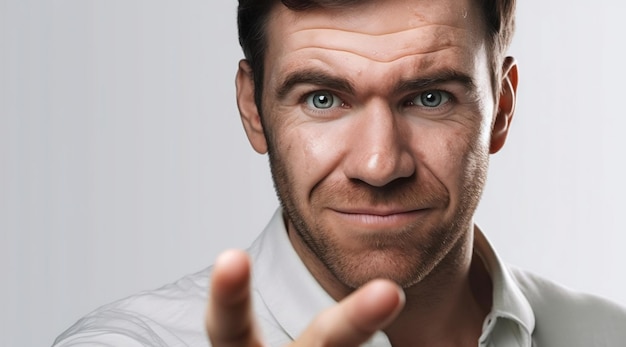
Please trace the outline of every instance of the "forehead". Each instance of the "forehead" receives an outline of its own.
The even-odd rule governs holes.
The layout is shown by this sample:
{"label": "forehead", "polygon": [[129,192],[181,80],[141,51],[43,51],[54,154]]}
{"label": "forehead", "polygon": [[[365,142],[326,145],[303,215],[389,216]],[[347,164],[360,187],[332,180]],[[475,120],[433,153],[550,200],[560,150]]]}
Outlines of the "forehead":
{"label": "forehead", "polygon": [[294,50],[310,47],[344,50],[366,56],[375,60],[392,61],[404,53],[411,51],[418,53],[444,48],[452,44],[468,43],[477,44],[476,40],[482,40],[485,32],[482,14],[477,6],[472,6],[472,0],[441,0],[437,1],[425,0],[378,0],[337,8],[311,10],[294,12],[279,3],[270,14],[267,30],[268,36],[268,49],[279,48]]}
{"label": "forehead", "polygon": [[468,48],[480,46],[485,36],[484,21],[478,6],[471,0],[381,0],[368,1],[342,8],[308,10],[295,12],[288,9],[280,2],[270,14],[267,29],[267,51],[275,57],[307,49],[318,49],[350,53],[379,62],[391,62],[408,55],[429,53],[453,47]]}
{"label": "forehead", "polygon": [[480,89],[487,89],[490,81],[485,45],[484,19],[474,0],[373,0],[343,8],[321,9],[294,12],[280,3],[271,11],[267,25],[267,38],[264,85],[271,90],[277,89],[291,75],[300,70],[315,70],[346,79],[359,86],[363,93],[384,93],[392,90],[398,81],[426,77],[449,71],[472,77]]}

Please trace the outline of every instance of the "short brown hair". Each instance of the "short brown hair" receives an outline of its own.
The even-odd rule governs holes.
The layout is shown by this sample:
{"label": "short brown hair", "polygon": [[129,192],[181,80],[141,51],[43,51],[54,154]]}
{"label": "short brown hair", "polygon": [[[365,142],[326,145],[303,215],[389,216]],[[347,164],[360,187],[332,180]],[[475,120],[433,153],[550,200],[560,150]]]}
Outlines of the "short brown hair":
{"label": "short brown hair", "polygon": [[[262,87],[264,75],[264,61],[266,45],[266,25],[269,14],[279,0],[239,0],[238,13],[238,21],[239,41],[245,57],[252,67],[255,90],[255,101],[261,112]],[[502,72],[501,67],[507,50],[511,42],[514,30],[515,16],[515,0],[475,0],[480,3],[486,21],[487,41],[492,71],[492,82],[494,90],[499,90],[499,80]],[[319,8],[345,7],[363,2],[361,0],[280,0],[286,7],[294,11],[304,11],[308,9]]]}

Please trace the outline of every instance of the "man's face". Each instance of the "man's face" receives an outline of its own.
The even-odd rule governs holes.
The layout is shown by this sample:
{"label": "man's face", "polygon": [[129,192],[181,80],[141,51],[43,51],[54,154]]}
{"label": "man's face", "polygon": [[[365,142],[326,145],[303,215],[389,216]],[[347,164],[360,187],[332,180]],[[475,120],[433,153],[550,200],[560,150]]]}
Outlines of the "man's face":
{"label": "man's face", "polygon": [[355,288],[373,278],[382,277],[390,278],[407,287],[417,283],[441,263],[459,242],[467,242],[474,212],[484,185],[495,111],[495,104],[485,43],[482,15],[471,0],[394,0],[369,2],[344,9],[293,12],[278,4],[271,14],[267,29],[267,48],[263,88],[262,136],[249,125],[246,130],[254,147],[261,152],[268,148],[275,185],[286,212],[290,237],[295,248],[314,274],[333,277],[349,288]]}

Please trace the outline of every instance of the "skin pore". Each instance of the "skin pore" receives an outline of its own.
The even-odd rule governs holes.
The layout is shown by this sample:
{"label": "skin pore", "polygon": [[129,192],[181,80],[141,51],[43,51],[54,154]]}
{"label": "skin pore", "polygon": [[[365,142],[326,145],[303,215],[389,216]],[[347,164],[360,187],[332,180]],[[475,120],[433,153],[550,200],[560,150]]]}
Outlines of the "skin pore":
{"label": "skin pore", "polygon": [[480,294],[489,293],[489,278],[473,250],[473,215],[484,186],[489,154],[498,151],[504,143],[513,111],[516,68],[509,59],[506,64],[501,97],[494,95],[481,13],[471,0],[456,1],[395,0],[371,1],[344,9],[318,9],[295,13],[279,4],[273,9],[268,26],[262,113],[254,103],[254,89],[249,64],[241,62],[237,79],[239,108],[249,140],[257,152],[268,152],[276,188],[284,208],[290,239],[297,253],[324,289],[337,301],[374,278],[389,278],[405,288],[406,306],[397,319],[385,330],[394,346],[475,345],[491,299]]}

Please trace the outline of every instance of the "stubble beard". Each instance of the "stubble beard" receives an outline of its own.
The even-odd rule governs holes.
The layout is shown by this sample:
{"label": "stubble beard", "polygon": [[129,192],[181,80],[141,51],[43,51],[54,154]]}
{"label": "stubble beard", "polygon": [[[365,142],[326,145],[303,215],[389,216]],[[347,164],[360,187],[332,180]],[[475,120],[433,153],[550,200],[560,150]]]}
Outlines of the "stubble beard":
{"label": "stubble beard", "polygon": [[[292,190],[294,184],[284,160],[280,158],[273,145],[268,140],[270,166],[276,191],[282,207],[297,234],[308,250],[340,283],[349,288],[356,289],[374,278],[386,278],[394,281],[404,288],[409,288],[421,282],[436,269],[438,273],[445,273],[457,264],[459,254],[449,254],[455,249],[458,253],[462,249],[459,245],[471,230],[471,222],[485,184],[488,161],[488,155],[480,155],[476,158],[469,158],[471,170],[463,177],[465,184],[462,189],[458,207],[451,218],[438,225],[428,225],[418,222],[408,226],[399,232],[381,237],[374,236],[367,240],[362,238],[357,242],[366,242],[372,246],[369,252],[354,254],[346,254],[346,250],[339,246],[333,233],[323,222],[307,215],[302,209],[297,197]],[[338,187],[327,187],[326,191],[332,191],[339,196]]]}

